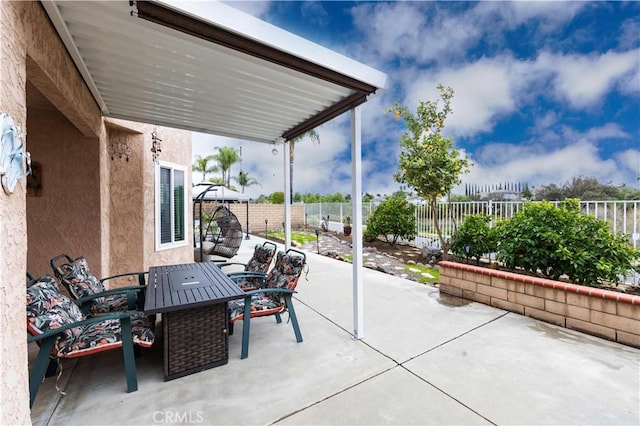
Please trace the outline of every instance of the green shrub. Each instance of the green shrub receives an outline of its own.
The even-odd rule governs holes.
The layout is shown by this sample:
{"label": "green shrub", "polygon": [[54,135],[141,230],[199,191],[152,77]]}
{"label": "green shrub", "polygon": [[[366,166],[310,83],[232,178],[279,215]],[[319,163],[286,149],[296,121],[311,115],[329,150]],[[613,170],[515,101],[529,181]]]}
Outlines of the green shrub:
{"label": "green shrub", "polygon": [[463,223],[453,234],[450,248],[453,254],[460,257],[475,258],[478,264],[483,254],[488,254],[497,250],[497,242],[495,229],[488,226],[491,220],[490,216],[482,214],[473,214],[465,217]]}
{"label": "green shrub", "polygon": [[389,244],[393,246],[397,242],[398,238],[413,239],[417,235],[415,215],[415,206],[404,199],[396,197],[390,197],[380,204],[373,212],[368,219],[364,236],[365,241],[370,241],[371,238],[375,239],[381,234]]}
{"label": "green shrub", "polygon": [[640,252],[628,244],[628,236],[612,234],[606,221],[581,213],[578,200],[568,199],[556,208],[549,202],[534,203],[528,204],[511,219],[500,223],[497,227],[498,246],[497,259],[509,268],[520,268],[555,280],[566,274],[573,283],[590,286],[601,286],[607,282],[617,284],[622,276],[632,270],[637,269],[640,258]]}

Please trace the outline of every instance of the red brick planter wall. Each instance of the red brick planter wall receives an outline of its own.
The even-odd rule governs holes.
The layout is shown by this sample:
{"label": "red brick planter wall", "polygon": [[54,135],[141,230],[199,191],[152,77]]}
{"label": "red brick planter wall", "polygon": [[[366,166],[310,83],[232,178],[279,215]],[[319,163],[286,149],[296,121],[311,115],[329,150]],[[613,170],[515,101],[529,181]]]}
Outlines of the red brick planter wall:
{"label": "red brick planter wall", "polygon": [[574,329],[628,345],[640,348],[640,296],[632,295],[529,276],[454,262],[443,261],[439,263],[440,271],[440,292],[468,299],[568,328]]}

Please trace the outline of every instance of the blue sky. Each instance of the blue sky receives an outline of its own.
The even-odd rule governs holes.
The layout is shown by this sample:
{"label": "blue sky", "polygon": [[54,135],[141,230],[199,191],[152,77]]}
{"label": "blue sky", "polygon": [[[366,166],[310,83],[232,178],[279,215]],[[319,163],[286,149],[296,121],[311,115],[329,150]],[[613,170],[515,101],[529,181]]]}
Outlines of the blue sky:
{"label": "blue sky", "polygon": [[[527,182],[532,188],[551,183],[562,185],[577,176],[593,176],[602,182],[639,188],[640,162],[640,2],[300,2],[296,1],[252,2],[226,3],[263,20],[385,72],[389,76],[388,88],[363,105],[363,190],[373,194],[388,194],[400,188],[393,180],[403,123],[384,111],[396,101],[414,111],[419,101],[437,99],[437,83],[454,88],[453,111],[446,123],[445,136],[452,137],[474,165],[455,192],[464,193],[464,183],[490,185],[505,182]],[[294,191],[317,193],[351,192],[350,126],[348,113],[318,128],[320,144],[304,141],[296,145],[294,169]],[[282,155],[272,156],[270,146],[194,133],[194,155],[213,154],[213,146],[243,147],[243,169],[263,184],[246,189],[252,197],[283,190]]]}

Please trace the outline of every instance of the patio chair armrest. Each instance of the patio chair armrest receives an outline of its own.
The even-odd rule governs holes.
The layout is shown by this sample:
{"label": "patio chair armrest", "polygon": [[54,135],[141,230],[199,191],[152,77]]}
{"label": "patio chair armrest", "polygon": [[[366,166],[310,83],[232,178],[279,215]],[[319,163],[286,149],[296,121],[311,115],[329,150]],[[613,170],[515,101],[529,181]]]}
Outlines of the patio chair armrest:
{"label": "patio chair armrest", "polygon": [[138,277],[138,285],[141,286],[146,286],[146,280],[145,276],[149,273],[146,271],[143,272],[133,272],[118,274],[107,277],[100,279],[100,282],[103,283],[108,280],[118,278],[129,276],[134,276],[134,275]]}
{"label": "patio chair armrest", "polygon": [[[127,298],[127,305],[130,310],[135,310],[136,306],[137,293],[144,291],[146,287],[138,285],[133,286],[129,286],[121,287],[115,289],[107,290],[102,292],[89,295],[74,300],[75,303],[82,308],[85,303],[92,303],[95,299],[112,295],[124,294]],[[86,312],[82,311],[86,314]]]}
{"label": "patio chair armrest", "polygon": [[267,274],[256,272],[236,271],[238,272],[231,272],[227,274],[228,277],[235,282],[240,279],[244,278],[245,279],[249,279],[256,278],[262,280],[266,279]]}
{"label": "patio chair armrest", "polygon": [[59,334],[69,329],[83,326],[95,323],[103,322],[107,320],[129,318],[136,312],[132,311],[122,311],[120,312],[116,312],[90,318],[62,326],[58,328],[48,330],[40,334],[34,336],[30,336],[26,339],[28,343],[42,340]]}
{"label": "patio chair armrest", "polygon": [[238,265],[246,267],[246,263],[236,262],[216,262],[216,266],[222,269],[223,268],[227,266]]}
{"label": "patio chair armrest", "polygon": [[261,289],[253,290],[246,292],[245,293],[245,299],[247,298],[251,299],[252,294],[276,293],[289,294],[294,294],[298,292],[299,291],[294,290],[277,288],[265,288]]}

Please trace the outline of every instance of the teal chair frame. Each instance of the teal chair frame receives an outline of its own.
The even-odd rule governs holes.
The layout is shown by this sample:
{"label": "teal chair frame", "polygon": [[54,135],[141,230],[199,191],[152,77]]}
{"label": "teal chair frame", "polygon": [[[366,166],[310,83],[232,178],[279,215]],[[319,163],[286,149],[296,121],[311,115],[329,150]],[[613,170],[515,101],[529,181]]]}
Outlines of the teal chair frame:
{"label": "teal chair frame", "polygon": [[[303,338],[300,330],[299,325],[292,300],[292,295],[298,292],[294,290],[276,289],[263,289],[246,292],[244,308],[241,359],[245,359],[248,357],[249,347],[250,328],[251,318],[251,296],[256,293],[282,293],[285,300],[286,309],[289,313],[289,317],[293,328],[297,343],[303,342]],[[279,312],[274,314],[278,324],[282,323],[281,312]]]}
{"label": "teal chair frame", "polygon": [[[30,407],[32,407],[43,379],[55,375],[58,365],[59,358],[51,354],[59,335],[69,329],[116,319],[120,320],[121,346],[114,346],[106,347],[102,350],[98,350],[83,356],[88,356],[101,352],[115,349],[122,347],[123,352],[127,389],[128,393],[138,390],[135,356],[139,353],[140,346],[134,346],[132,330],[131,318],[140,311],[130,310],[109,313],[88,318],[34,335],[27,337],[27,343],[36,342],[39,346],[39,350],[29,376]],[[91,304],[91,299],[102,297],[111,294],[126,293],[129,301],[134,300],[130,294],[142,290],[139,286],[134,289],[114,289],[88,296],[72,301],[81,308]],[[28,288],[35,280],[27,272]],[[155,315],[149,318],[155,322]]]}
{"label": "teal chair frame", "polygon": [[[118,312],[90,318],[85,320],[73,323],[56,329],[52,329],[37,335],[28,337],[27,342],[40,342],[40,348],[35,362],[30,373],[29,381],[30,399],[30,408],[34,404],[37,393],[48,368],[51,352],[59,335],[68,329],[105,321],[111,319],[120,319],[122,346],[124,359],[127,388],[127,392],[132,392],[137,391],[138,387],[131,327],[131,316],[135,312]],[[109,348],[105,350],[116,349],[114,348]]]}
{"label": "teal chair frame", "polygon": [[[289,255],[294,253],[298,256],[302,257],[302,268],[296,278],[294,285],[290,288],[266,288],[266,281],[268,274],[254,273],[239,273],[229,276],[233,281],[237,281],[247,277],[259,279],[261,288],[256,290],[247,291],[244,296],[243,327],[241,355],[241,359],[247,359],[249,350],[250,326],[252,318],[275,315],[277,324],[282,323],[281,313],[285,311],[289,312],[289,318],[291,322],[297,342],[299,343],[303,341],[292,298],[293,294],[298,293],[294,289],[300,276],[306,265],[306,256],[303,252],[290,248],[285,253]],[[265,312],[257,311],[252,311],[252,296],[259,294],[268,294],[275,293],[282,294],[285,302],[284,308],[277,311],[269,310]],[[233,334],[233,318],[229,326],[229,334]],[[278,267],[275,264],[273,268]]]}

